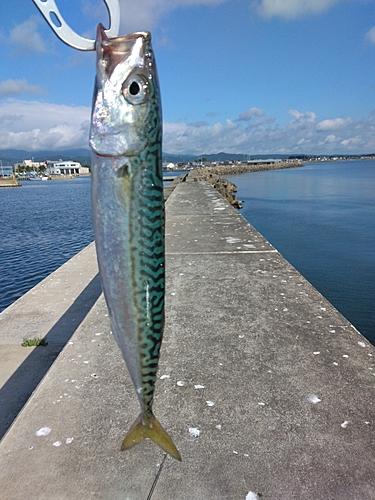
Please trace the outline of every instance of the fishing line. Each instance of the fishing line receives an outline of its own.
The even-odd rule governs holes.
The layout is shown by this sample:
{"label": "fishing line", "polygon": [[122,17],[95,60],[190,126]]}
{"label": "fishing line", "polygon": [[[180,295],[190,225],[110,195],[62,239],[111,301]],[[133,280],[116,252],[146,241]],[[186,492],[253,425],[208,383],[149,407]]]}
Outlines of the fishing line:
{"label": "fishing line", "polygon": [[159,478],[163,467],[166,459],[167,458],[167,454],[164,454],[164,457],[162,462],[160,466],[157,474],[155,478],[149,493],[147,499],[145,500],[150,500],[154,491],[157,482]]}

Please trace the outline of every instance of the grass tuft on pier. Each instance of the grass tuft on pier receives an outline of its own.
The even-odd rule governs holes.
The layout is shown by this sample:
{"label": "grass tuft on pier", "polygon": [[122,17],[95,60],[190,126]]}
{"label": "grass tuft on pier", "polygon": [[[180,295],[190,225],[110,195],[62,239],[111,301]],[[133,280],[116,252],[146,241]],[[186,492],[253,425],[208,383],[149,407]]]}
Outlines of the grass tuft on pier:
{"label": "grass tuft on pier", "polygon": [[30,339],[24,338],[22,343],[21,346],[24,347],[44,346],[47,346],[48,344],[44,338],[35,337],[35,338]]}

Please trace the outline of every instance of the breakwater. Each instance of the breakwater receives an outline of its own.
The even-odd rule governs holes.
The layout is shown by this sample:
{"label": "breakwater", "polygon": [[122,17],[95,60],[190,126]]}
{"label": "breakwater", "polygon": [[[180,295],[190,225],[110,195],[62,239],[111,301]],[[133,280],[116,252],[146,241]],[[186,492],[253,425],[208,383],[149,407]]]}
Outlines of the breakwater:
{"label": "breakwater", "polygon": [[21,187],[21,185],[17,180],[13,178],[9,179],[2,178],[1,180],[0,178],[0,188],[6,188],[17,187]]}
{"label": "breakwater", "polygon": [[185,180],[189,182],[190,181],[194,181],[207,182],[213,186],[215,190],[219,192],[228,203],[230,203],[233,207],[238,209],[242,208],[242,202],[238,200],[235,194],[237,191],[237,186],[233,183],[222,177],[218,174],[213,171],[209,171],[209,169],[201,168],[191,170]]}
{"label": "breakwater", "polygon": [[222,176],[243,173],[294,168],[304,166],[300,160],[277,163],[270,163],[250,164],[244,163],[233,165],[226,165],[211,167],[198,167],[191,170],[185,174],[181,174],[164,188],[166,201],[170,195],[178,184],[182,182],[203,181],[210,183],[224,198],[229,203],[235,208],[242,209],[242,201],[237,199],[237,185]]}
{"label": "breakwater", "polygon": [[[373,466],[374,446],[374,348],[263,237],[206,182],[179,182],[166,204],[166,324],[156,391],[155,412],[176,441],[183,458],[182,464],[163,457],[162,451],[147,440],[128,452],[119,452],[120,443],[140,408],[119,350],[110,332],[108,313],[102,295],[89,311],[2,441],[0,447],[0,483],[3,497],[22,500],[26,490],[31,499],[63,498],[67,500],[95,495],[97,499],[149,498],[185,500],[193,498],[212,500],[227,498],[245,498],[251,490],[260,498],[300,500],[374,498]],[[65,266],[66,279],[60,282],[57,275],[52,276],[51,287],[63,286],[74,307],[86,308],[87,300],[81,293],[75,298],[69,283],[81,276],[81,265],[96,274],[95,254],[81,256],[69,275],[69,262]],[[39,286],[23,298],[36,313],[32,326],[25,316],[23,326],[27,332],[37,327],[47,331],[47,341],[66,332],[63,325],[57,330],[39,318]],[[17,320],[16,302],[4,317],[4,329],[20,340],[24,335]],[[61,294],[50,293],[49,311],[55,302],[64,308]],[[8,396],[14,395],[9,385],[22,382],[15,373],[8,381]],[[70,325],[77,312],[72,310],[62,318]],[[39,347],[31,351],[33,356],[47,348]]]}
{"label": "breakwater", "polygon": [[202,175],[213,174],[221,176],[222,175],[229,175],[248,172],[255,172],[271,170],[276,170],[300,167],[304,166],[301,160],[295,160],[297,161],[292,161],[277,163],[269,163],[250,164],[244,163],[233,165],[224,165],[212,167],[198,167],[193,170]]}
{"label": "breakwater", "polygon": [[188,173],[182,174],[174,178],[172,182],[164,186],[164,199],[167,200],[174,190],[180,183],[187,182],[207,182],[212,185],[212,187],[220,193],[226,201],[236,208],[242,208],[242,202],[238,200],[235,194],[237,191],[237,186],[233,183],[215,173],[209,172],[205,169],[192,169]]}

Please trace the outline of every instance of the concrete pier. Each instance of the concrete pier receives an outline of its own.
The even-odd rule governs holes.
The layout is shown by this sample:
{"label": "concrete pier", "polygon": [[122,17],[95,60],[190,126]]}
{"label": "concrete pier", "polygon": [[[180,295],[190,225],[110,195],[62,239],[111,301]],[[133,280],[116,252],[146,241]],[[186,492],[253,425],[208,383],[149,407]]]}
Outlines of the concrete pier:
{"label": "concrete pier", "polygon": [[[49,276],[0,314],[0,440],[39,383],[52,365],[56,358],[97,300],[101,292],[101,288],[96,261],[95,245],[91,244]],[[21,346],[23,339],[44,338],[49,343],[45,348],[25,348]]]}
{"label": "concrete pier", "polygon": [[20,187],[23,185],[17,181],[15,178],[8,179],[2,178],[0,178],[0,188]]}
{"label": "concrete pier", "polygon": [[[111,335],[106,307],[102,296],[85,310],[85,316],[71,337],[60,330],[66,345],[0,443],[0,495],[3,500],[44,499],[114,499],[190,500],[247,499],[276,500],[375,499],[375,475],[374,404],[375,384],[374,347],[207,183],[182,181],[170,194],[166,206],[167,276],[166,325],[156,389],[155,414],[170,434],[182,455],[182,463],[176,462],[148,440],[127,452],[119,452],[122,439],[139,412],[137,400],[119,350]],[[17,303],[5,312],[6,322],[0,314],[1,336],[8,321],[18,325]],[[96,275],[95,255],[90,249],[83,260],[92,276]],[[41,312],[40,324],[58,299],[51,291],[49,306]],[[24,297],[24,303],[40,302],[37,288]],[[20,339],[28,325],[25,321],[17,332]],[[47,336],[54,327],[49,325]]]}

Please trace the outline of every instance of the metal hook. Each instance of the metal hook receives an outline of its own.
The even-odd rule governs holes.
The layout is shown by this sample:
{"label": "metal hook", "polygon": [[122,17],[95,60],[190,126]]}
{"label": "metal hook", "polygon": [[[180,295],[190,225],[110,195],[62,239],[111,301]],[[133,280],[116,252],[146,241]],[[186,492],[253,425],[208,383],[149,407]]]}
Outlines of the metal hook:
{"label": "metal hook", "polygon": [[[61,15],[55,3],[55,0],[33,0],[33,1],[57,36],[66,44],[76,49],[86,51],[91,50],[95,50],[95,40],[86,39],[73,31],[67,24]],[[104,0],[108,10],[110,21],[110,28],[105,32],[109,38],[117,37],[119,32],[120,18],[120,11],[119,0]],[[55,24],[57,20],[59,24]]]}

